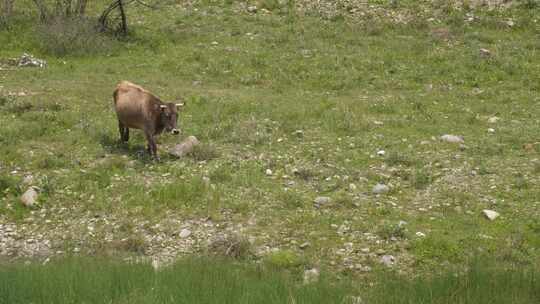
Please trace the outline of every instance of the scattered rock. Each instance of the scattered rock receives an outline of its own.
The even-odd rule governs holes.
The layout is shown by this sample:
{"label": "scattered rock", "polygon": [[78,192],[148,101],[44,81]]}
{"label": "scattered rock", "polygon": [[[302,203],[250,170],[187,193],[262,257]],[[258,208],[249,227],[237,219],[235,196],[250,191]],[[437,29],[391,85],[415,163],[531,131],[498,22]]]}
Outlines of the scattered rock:
{"label": "scattered rock", "polygon": [[491,56],[491,51],[487,49],[483,48],[482,47],[479,51],[481,56],[482,57],[486,58]]}
{"label": "scattered rock", "polygon": [[383,255],[380,260],[380,262],[384,265],[388,267],[392,267],[395,263],[395,257],[391,255]]}
{"label": "scattered rock", "polygon": [[323,196],[319,196],[314,199],[315,206],[318,208],[322,206],[322,205],[329,204],[331,202],[331,198],[329,197]]}
{"label": "scattered rock", "polygon": [[379,156],[383,156],[387,153],[383,150],[379,150],[378,152],[377,150],[377,155]]}
{"label": "scattered rock", "polygon": [[375,194],[381,194],[389,192],[390,188],[386,185],[379,183],[378,183],[373,187],[372,192]]}
{"label": "scattered rock", "polygon": [[183,157],[192,152],[195,146],[199,145],[200,142],[198,140],[195,136],[189,136],[181,143],[174,146],[169,152],[170,154],[180,158],[181,157]]}
{"label": "scattered rock", "polygon": [[298,137],[303,137],[304,135],[304,131],[302,130],[297,130],[294,132],[294,136],[295,135]]}
{"label": "scattered rock", "polygon": [[495,133],[495,129],[493,128],[489,128],[487,129],[488,133]]}
{"label": "scattered rock", "polygon": [[497,123],[500,119],[499,117],[495,116],[488,118],[488,123]]}
{"label": "scattered rock", "polygon": [[349,185],[349,189],[350,191],[354,191],[358,188],[357,187],[354,183],[350,183]]}
{"label": "scattered rock", "polygon": [[42,68],[46,67],[47,64],[45,60],[39,59],[36,58],[29,54],[25,53],[24,52],[18,60],[17,65],[17,66],[22,67],[37,67]]}
{"label": "scattered rock", "polygon": [[265,173],[267,176],[271,176],[273,173],[271,169],[266,169]]}
{"label": "scattered rock", "polygon": [[416,232],[416,236],[419,237],[424,237],[427,235],[425,233],[418,231],[420,232]]}
{"label": "scattered rock", "polygon": [[303,250],[311,246],[312,245],[308,242],[306,242],[302,243],[300,246],[299,244],[299,248]]}
{"label": "scattered rock", "polygon": [[464,143],[464,140],[462,136],[451,135],[449,134],[445,134],[440,137],[441,140],[446,142],[453,143]]}
{"label": "scattered rock", "polygon": [[189,237],[192,233],[191,230],[187,229],[182,229],[179,235],[181,238],[185,238]]}
{"label": "scattered rock", "polygon": [[38,202],[37,203],[38,193],[36,190],[36,187],[29,187],[27,191],[21,196],[21,201],[23,205],[27,207],[31,207],[35,206]]}
{"label": "scattered rock", "polygon": [[309,284],[318,282],[320,275],[319,270],[315,268],[307,270],[304,273],[304,284]]}
{"label": "scattered rock", "polygon": [[247,9],[248,12],[251,13],[256,13],[257,11],[257,6],[248,6]]}
{"label": "scattered rock", "polygon": [[31,175],[25,175],[23,179],[22,184],[28,186],[32,185],[34,181],[34,177]]}
{"label": "scattered rock", "polygon": [[486,218],[492,221],[496,219],[500,214],[497,212],[492,210],[484,209],[482,211]]}

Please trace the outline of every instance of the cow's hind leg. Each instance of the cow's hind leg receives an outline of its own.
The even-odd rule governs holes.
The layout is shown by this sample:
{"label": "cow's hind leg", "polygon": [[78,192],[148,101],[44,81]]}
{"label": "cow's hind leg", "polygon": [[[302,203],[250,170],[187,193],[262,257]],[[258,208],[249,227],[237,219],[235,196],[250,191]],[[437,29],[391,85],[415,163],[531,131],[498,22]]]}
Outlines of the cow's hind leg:
{"label": "cow's hind leg", "polygon": [[127,142],[129,139],[129,128],[125,127],[123,123],[119,121],[118,125],[119,127],[120,138],[122,142]]}

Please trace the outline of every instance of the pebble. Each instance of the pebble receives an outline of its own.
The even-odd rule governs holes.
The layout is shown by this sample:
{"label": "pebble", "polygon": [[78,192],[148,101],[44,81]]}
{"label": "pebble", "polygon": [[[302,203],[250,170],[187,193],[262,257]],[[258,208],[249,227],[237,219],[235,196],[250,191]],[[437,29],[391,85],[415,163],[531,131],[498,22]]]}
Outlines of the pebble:
{"label": "pebble", "polygon": [[24,206],[28,207],[32,207],[37,204],[38,193],[35,188],[36,187],[30,187],[21,197],[21,201]]}
{"label": "pebble", "polygon": [[389,192],[390,188],[386,185],[379,183],[378,183],[373,187],[372,192],[375,194],[381,194]]}
{"label": "pebble", "polygon": [[483,48],[482,47],[479,51],[481,56],[483,57],[487,57],[491,56],[491,51],[487,49]]}
{"label": "pebble", "polygon": [[312,245],[308,242],[305,242],[300,245],[299,246],[300,249],[305,249],[311,246]]}
{"label": "pebble", "polygon": [[307,270],[304,273],[304,284],[309,284],[318,282],[320,275],[319,270],[315,268]]}
{"label": "pebble", "polygon": [[440,136],[440,138],[441,140],[446,142],[453,143],[464,143],[464,140],[462,136],[453,135],[447,134]]}
{"label": "pebble", "polygon": [[395,257],[391,255],[383,255],[380,260],[381,263],[386,266],[389,267],[393,266],[395,263]]}
{"label": "pebble", "polygon": [[378,152],[377,150],[377,155],[379,156],[383,156],[387,153],[383,150],[379,150]]}
{"label": "pebble", "polygon": [[481,211],[483,212],[483,213],[486,218],[492,221],[496,219],[496,218],[500,216],[501,215],[497,212],[492,210],[485,209]]}
{"label": "pebble", "polygon": [[331,198],[329,197],[323,196],[319,196],[314,199],[315,206],[318,208],[322,206],[323,205],[327,204],[331,202]]}
{"label": "pebble", "polygon": [[267,176],[271,176],[273,173],[271,169],[266,169],[265,173]]}
{"label": "pebble", "polygon": [[418,231],[420,232],[416,232],[416,236],[420,237],[424,237],[427,235],[425,233]]}
{"label": "pebble", "polygon": [[500,119],[499,117],[495,116],[488,118],[488,123],[497,123]]}
{"label": "pebble", "polygon": [[186,238],[188,237],[193,233],[188,229],[182,229],[179,235],[181,239],[182,238]]}

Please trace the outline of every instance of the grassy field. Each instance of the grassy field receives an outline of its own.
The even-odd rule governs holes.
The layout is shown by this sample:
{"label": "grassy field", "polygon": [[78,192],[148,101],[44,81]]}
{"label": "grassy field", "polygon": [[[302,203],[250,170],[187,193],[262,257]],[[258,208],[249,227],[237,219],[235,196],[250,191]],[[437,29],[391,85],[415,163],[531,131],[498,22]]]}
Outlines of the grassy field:
{"label": "grassy field", "polygon": [[[456,9],[407,0],[394,6],[372,1],[381,14],[327,15],[266,2],[269,12],[248,13],[234,1],[196,1],[189,4],[170,1],[157,10],[131,6],[129,13],[130,36],[120,40],[94,33],[84,21],[64,21],[46,25],[37,24],[35,14],[20,14],[24,8],[0,31],[0,141],[0,231],[7,239],[3,258],[45,257],[73,252],[85,254],[121,254],[169,259],[209,250],[208,241],[221,234],[242,239],[241,257],[268,259],[283,268],[327,267],[337,276],[369,276],[380,268],[382,256],[391,256],[397,273],[413,276],[456,265],[464,266],[471,256],[487,253],[503,265],[526,265],[538,263],[540,250],[540,33],[539,8],[531,1],[507,10]],[[187,99],[187,106],[179,122],[185,135],[195,135],[203,143],[192,156],[177,160],[165,152],[182,138],[162,134],[158,147],[163,160],[154,163],[145,153],[142,132],[133,131],[129,145],[120,144],[111,95],[117,82],[124,79],[143,85],[165,100]],[[19,68],[8,65],[8,58],[18,57],[25,51],[48,61],[47,68]],[[25,208],[18,199],[30,184],[39,187],[39,207]],[[440,141],[443,133],[463,136],[463,145]],[[482,209],[496,210],[501,216],[491,222],[482,216]],[[389,193],[375,195],[371,190],[378,183],[389,185]],[[315,207],[314,198],[327,195],[331,202]],[[89,15],[97,15],[100,1],[89,9]],[[178,233],[187,226],[192,234],[186,238]],[[26,185],[22,181],[31,174],[33,181]]]}
{"label": "grassy field", "polygon": [[200,259],[182,260],[170,267],[156,272],[150,265],[121,263],[113,260],[72,258],[58,262],[52,262],[46,265],[34,264],[28,265],[18,264],[4,265],[0,270],[0,303],[150,303],[344,303],[356,304],[361,303],[381,304],[386,303],[459,303],[488,303],[492,304],[503,303],[523,304],[536,303],[540,297],[540,273],[537,269],[521,270],[505,270],[483,263],[471,264],[469,270],[462,273],[450,272],[436,275],[431,278],[419,278],[411,281],[380,272],[369,281],[353,283],[349,280],[334,282],[326,276],[316,283],[303,285],[300,278],[291,273],[280,272],[260,266],[235,264],[230,261]]}

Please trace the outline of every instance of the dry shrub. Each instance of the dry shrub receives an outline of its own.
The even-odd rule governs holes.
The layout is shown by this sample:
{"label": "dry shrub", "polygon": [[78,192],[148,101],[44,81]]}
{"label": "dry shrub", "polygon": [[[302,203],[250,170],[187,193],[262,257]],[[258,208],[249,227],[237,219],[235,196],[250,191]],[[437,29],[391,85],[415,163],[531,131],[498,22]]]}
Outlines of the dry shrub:
{"label": "dry shrub", "polygon": [[111,51],[114,45],[113,39],[100,32],[96,25],[96,21],[88,18],[78,17],[55,17],[38,26],[37,29],[37,36],[38,42],[43,52],[56,56],[77,55],[86,55],[100,53],[105,53]]}

